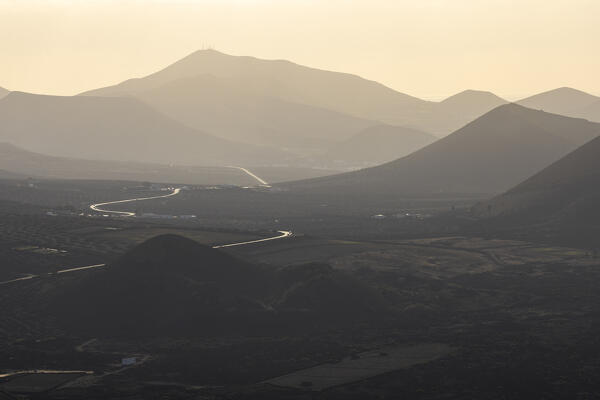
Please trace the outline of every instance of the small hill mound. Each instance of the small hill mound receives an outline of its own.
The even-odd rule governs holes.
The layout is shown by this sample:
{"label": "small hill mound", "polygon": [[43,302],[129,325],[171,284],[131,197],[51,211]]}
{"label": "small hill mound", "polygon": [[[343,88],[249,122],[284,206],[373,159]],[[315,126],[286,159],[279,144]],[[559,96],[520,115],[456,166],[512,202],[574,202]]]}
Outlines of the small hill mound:
{"label": "small hill mound", "polygon": [[375,309],[383,307],[375,292],[363,284],[328,266],[299,266],[280,269],[250,264],[217,250],[176,235],[162,235],[144,242],[101,271],[96,271],[82,281],[76,281],[54,299],[48,311],[57,316],[69,331],[99,336],[200,335],[259,333],[271,329],[285,330],[302,328],[306,322],[327,321],[334,323],[346,323],[372,316]]}
{"label": "small hill mound", "polygon": [[137,335],[164,333],[210,332],[237,314],[263,309],[252,297],[258,290],[260,272],[256,267],[216,250],[180,236],[172,235],[162,235],[149,240],[134,248],[104,270],[97,273],[75,286],[58,298],[56,305],[64,322],[73,329],[81,329],[112,334]]}

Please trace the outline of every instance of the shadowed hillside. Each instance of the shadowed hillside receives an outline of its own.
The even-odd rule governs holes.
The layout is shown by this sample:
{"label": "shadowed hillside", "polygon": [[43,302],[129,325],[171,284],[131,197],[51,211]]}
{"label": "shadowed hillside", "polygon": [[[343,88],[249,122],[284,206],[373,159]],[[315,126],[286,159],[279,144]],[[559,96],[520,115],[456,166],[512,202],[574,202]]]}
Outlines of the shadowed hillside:
{"label": "shadowed hillside", "polygon": [[208,75],[179,79],[146,91],[129,93],[184,124],[208,132],[214,132],[224,138],[250,143],[273,145],[296,149],[303,152],[321,148],[333,142],[345,139],[362,129],[378,123],[319,107],[289,101],[253,89],[254,81],[249,82],[239,78],[225,78]]}
{"label": "shadowed hillside", "polygon": [[281,155],[269,149],[227,141],[185,126],[155,111],[134,98],[68,97],[34,95],[17,92],[13,92],[0,101],[0,140],[34,151],[56,156],[111,160],[202,165],[229,165],[233,163],[262,164],[282,160]]}
{"label": "shadowed hillside", "polygon": [[540,236],[557,237],[572,244],[580,245],[600,245],[599,235],[600,229],[600,138],[596,138],[561,159],[507,192],[489,201],[476,205],[473,209],[474,214],[481,217],[493,217],[498,226],[510,226],[521,227],[525,230],[532,224]]}
{"label": "shadowed hillside", "polygon": [[0,99],[1,99],[7,95],[8,95],[9,91],[8,90],[1,87],[0,88]]}
{"label": "shadowed hillside", "polygon": [[600,134],[600,125],[583,120],[570,118],[533,110],[510,103],[497,108],[452,134],[404,158],[376,167],[334,176],[283,184],[281,188],[304,193],[337,195],[341,198],[350,195],[365,198],[369,196],[400,196],[416,194],[453,194],[499,193],[534,174],[579,146]]}

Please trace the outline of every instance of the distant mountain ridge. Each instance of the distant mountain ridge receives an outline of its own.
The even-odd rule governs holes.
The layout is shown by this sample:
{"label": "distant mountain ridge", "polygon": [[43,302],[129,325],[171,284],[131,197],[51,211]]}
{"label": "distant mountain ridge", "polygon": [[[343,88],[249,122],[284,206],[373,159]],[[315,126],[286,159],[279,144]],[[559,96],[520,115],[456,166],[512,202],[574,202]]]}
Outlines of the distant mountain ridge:
{"label": "distant mountain ridge", "polygon": [[535,95],[518,101],[519,104],[529,108],[538,109],[549,112],[569,116],[583,118],[587,119],[591,121],[600,122],[600,97],[575,89],[567,87],[563,87]]}
{"label": "distant mountain ridge", "polygon": [[452,194],[501,193],[547,166],[584,143],[600,135],[600,124],[529,109],[515,104],[508,104],[500,106],[455,132],[407,156],[380,166],[333,176],[279,185],[284,189],[305,194],[311,193],[316,196],[323,194],[360,197],[368,193],[376,193],[380,196],[399,196],[417,194]]}
{"label": "distant mountain ridge", "polygon": [[0,99],[1,99],[10,93],[10,91],[8,91],[8,90],[1,87],[0,88]]}
{"label": "distant mountain ridge", "polygon": [[[142,78],[130,79],[117,85],[86,92],[82,95],[109,96],[123,96],[130,95],[145,99],[150,91],[159,92],[161,87],[177,80],[196,78],[203,75],[209,75],[228,83],[230,87],[242,88],[257,95],[295,104],[300,104],[336,112],[347,116],[375,122],[371,125],[383,124],[410,127],[442,135],[459,128],[473,119],[506,101],[486,92],[466,91],[439,103],[427,101],[398,92],[378,83],[354,75],[311,68],[281,60],[265,60],[243,56],[232,56],[212,50],[202,50],[193,53],[160,71]],[[348,137],[365,128],[364,126],[347,135]],[[157,108],[169,114],[167,107],[163,110],[159,103]]]}
{"label": "distant mountain ridge", "polygon": [[[572,206],[589,196],[600,197],[600,137],[597,137],[567,155],[528,179],[501,195],[476,207],[475,212],[482,216],[492,216],[505,215],[528,212],[538,215],[542,214],[547,217],[552,214],[563,211],[568,207]],[[596,221],[600,224],[600,220]]]}
{"label": "distant mountain ridge", "polygon": [[248,80],[250,86],[264,94],[293,102],[308,104],[364,118],[396,124],[403,122],[397,118],[398,109],[407,108],[418,108],[429,102],[393,90],[373,81],[367,80],[354,75],[310,68],[282,60],[266,60],[245,56],[230,56],[214,50],[200,50],[189,55],[162,70],[143,78],[128,80],[118,85],[86,92],[85,95],[121,95],[125,93],[136,93],[158,87],[174,80],[206,74],[218,77]]}

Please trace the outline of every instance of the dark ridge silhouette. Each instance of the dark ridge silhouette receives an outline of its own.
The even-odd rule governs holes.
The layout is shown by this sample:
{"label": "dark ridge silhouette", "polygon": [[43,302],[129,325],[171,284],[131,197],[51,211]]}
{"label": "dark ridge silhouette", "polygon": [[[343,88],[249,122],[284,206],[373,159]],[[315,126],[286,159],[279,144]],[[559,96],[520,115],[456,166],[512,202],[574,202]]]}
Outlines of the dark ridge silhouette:
{"label": "dark ridge silhouette", "polygon": [[[217,250],[177,235],[161,235],[138,245],[106,268],[65,287],[49,305],[49,311],[58,316],[63,325],[76,332],[92,332],[96,335],[124,336],[187,335],[237,334],[252,332],[267,332],[271,329],[297,329],[309,319],[316,321],[351,321],[368,316],[375,310],[381,311],[383,307],[376,293],[361,283],[327,266],[317,268],[300,266],[279,269],[256,266]],[[358,307],[358,299],[368,304]]]}
{"label": "dark ridge silhouette", "polygon": [[600,97],[594,96],[579,90],[567,87],[563,87],[535,95],[518,101],[518,104],[531,108],[568,116],[585,118],[593,121],[600,122]]}
{"label": "dark ridge silhouette", "polygon": [[497,108],[450,135],[405,157],[380,166],[333,176],[282,184],[281,188],[300,193],[307,193],[315,196],[325,194],[347,200],[350,195],[358,197],[375,196],[399,196],[417,194],[468,194],[499,193],[504,191],[544,168],[579,146],[600,134],[600,125],[580,119],[570,118],[529,109],[515,104],[508,104]]}
{"label": "dark ridge silhouette", "polygon": [[379,165],[409,154],[435,141],[435,137],[427,133],[415,129],[385,125],[377,125],[364,130],[345,141],[332,145],[328,151],[321,157],[315,157],[316,165],[330,165],[342,167],[352,167],[356,168]]}
{"label": "dark ridge silhouette", "polygon": [[6,89],[1,87],[0,88],[0,99],[1,99],[10,93],[11,92]]}
{"label": "dark ridge silhouette", "polygon": [[185,164],[190,165],[228,165],[232,163],[259,164],[283,160],[281,154],[270,149],[227,141],[188,127],[159,113],[135,98],[69,97],[36,95],[18,92],[12,92],[0,101],[0,141],[11,143],[30,150],[56,156],[111,160]]}
{"label": "dark ridge silhouette", "polygon": [[16,176],[61,179],[81,179],[104,180],[139,181],[191,184],[219,184],[256,185],[256,180],[245,173],[236,169],[220,167],[166,166],[167,165],[116,161],[102,161],[50,156],[25,150],[8,143],[0,143],[0,169],[13,172]]}

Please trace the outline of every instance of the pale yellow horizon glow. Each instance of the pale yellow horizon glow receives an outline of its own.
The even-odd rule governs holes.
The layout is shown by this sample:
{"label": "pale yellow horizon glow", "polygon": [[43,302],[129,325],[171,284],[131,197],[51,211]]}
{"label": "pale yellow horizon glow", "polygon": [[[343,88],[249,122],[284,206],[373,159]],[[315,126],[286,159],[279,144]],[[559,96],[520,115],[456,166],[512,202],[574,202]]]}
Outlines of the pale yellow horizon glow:
{"label": "pale yellow horizon glow", "polygon": [[439,99],[466,89],[488,90],[511,100],[566,85],[600,96],[600,0],[239,0],[181,0],[177,1],[105,0],[0,0],[0,86],[8,89],[49,94],[70,95],[152,73],[198,49],[212,47],[227,54],[252,56],[268,59],[285,59],[312,67],[352,73],[380,82],[401,92],[427,99]]}

